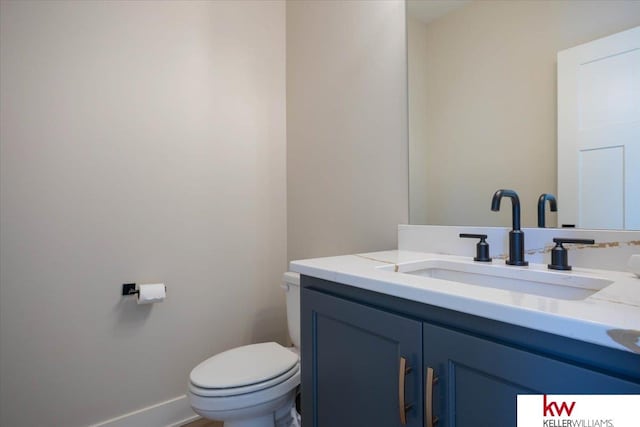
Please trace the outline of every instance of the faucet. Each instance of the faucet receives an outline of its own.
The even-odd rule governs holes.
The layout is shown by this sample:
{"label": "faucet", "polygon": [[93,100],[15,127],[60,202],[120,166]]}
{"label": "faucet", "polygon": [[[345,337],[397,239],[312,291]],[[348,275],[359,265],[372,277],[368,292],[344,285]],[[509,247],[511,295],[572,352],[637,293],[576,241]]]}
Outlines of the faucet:
{"label": "faucet", "polygon": [[545,228],[545,203],[548,199],[550,206],[550,211],[557,212],[557,203],[554,195],[546,193],[540,195],[538,202],[538,228]]}
{"label": "faucet", "polygon": [[506,264],[518,266],[527,266],[528,262],[524,258],[524,234],[520,228],[520,204],[518,195],[515,191],[507,189],[500,189],[495,192],[492,199],[491,211],[500,211],[500,204],[502,197],[507,197],[511,198],[512,204],[512,229],[509,233],[509,259],[506,260]]}

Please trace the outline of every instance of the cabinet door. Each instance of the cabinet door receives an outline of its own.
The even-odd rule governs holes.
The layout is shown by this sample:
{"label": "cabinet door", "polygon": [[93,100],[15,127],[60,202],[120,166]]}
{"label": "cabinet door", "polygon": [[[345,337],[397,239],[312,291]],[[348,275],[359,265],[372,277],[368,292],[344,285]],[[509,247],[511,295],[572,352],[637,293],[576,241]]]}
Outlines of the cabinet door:
{"label": "cabinet door", "polygon": [[[406,426],[422,426],[422,323],[397,315],[303,288],[301,317],[302,333],[302,418],[304,427],[391,427],[403,425],[401,412],[406,416]],[[402,359],[406,361],[406,372],[401,371]]]}
{"label": "cabinet door", "polygon": [[425,369],[433,368],[438,380],[433,386],[433,415],[439,418],[438,427],[516,426],[516,394],[640,394],[640,384],[620,379],[574,365],[444,328],[424,324],[424,357]]}

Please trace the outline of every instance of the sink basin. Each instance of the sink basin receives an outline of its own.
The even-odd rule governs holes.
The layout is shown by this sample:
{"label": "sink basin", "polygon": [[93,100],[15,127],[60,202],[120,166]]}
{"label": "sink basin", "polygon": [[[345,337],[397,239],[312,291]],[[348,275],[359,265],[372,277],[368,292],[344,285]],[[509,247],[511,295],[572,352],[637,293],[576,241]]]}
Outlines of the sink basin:
{"label": "sink basin", "polygon": [[407,274],[440,279],[482,287],[493,288],[522,293],[569,300],[583,300],[614,282],[605,279],[587,276],[571,272],[563,272],[536,270],[529,267],[514,267],[496,264],[467,263],[448,260],[433,259],[379,267],[380,269],[395,271],[400,274]]}

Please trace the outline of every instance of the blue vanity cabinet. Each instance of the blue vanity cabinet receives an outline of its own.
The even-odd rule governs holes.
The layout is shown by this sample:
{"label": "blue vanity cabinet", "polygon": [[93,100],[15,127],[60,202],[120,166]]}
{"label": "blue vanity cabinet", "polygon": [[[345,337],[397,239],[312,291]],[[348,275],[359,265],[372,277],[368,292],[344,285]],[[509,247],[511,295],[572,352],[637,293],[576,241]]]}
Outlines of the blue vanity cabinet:
{"label": "blue vanity cabinet", "polygon": [[[391,427],[403,425],[400,415],[401,401],[407,406],[406,426],[429,426],[428,419],[436,420],[434,427],[516,426],[516,395],[521,394],[640,394],[640,355],[533,330],[315,278],[302,276],[301,285],[302,415],[303,427]],[[404,376],[405,385],[401,384],[400,358],[405,358],[410,369]]]}
{"label": "blue vanity cabinet", "polygon": [[422,322],[310,290],[303,290],[301,321],[302,329],[302,407],[304,427],[327,427],[382,426],[389,427],[402,426],[402,416],[408,427],[422,427]]}
{"label": "blue vanity cabinet", "polygon": [[425,382],[425,393],[433,406],[431,417],[439,417],[438,426],[463,427],[486,426],[516,426],[516,399],[518,394],[640,394],[640,382],[620,378],[520,349],[446,328],[424,323],[424,370],[433,369],[437,381],[431,385]]}

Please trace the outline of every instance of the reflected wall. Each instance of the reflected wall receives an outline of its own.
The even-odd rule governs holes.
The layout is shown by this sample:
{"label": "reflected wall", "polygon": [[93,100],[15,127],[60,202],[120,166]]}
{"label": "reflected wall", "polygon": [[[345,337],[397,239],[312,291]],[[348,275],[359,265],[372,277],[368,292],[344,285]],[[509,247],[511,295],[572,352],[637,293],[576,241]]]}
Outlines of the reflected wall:
{"label": "reflected wall", "polygon": [[[640,25],[640,1],[518,1],[481,1],[473,2],[426,25],[408,16],[410,177],[410,223],[415,224],[502,226],[510,224],[510,208],[497,213],[489,211],[491,196],[497,188],[513,188],[521,197],[523,226],[536,226],[538,196],[543,192],[557,193],[556,126],[556,55],[558,51]],[[556,226],[555,214],[547,213],[547,225]],[[562,209],[562,199],[557,204]]]}

